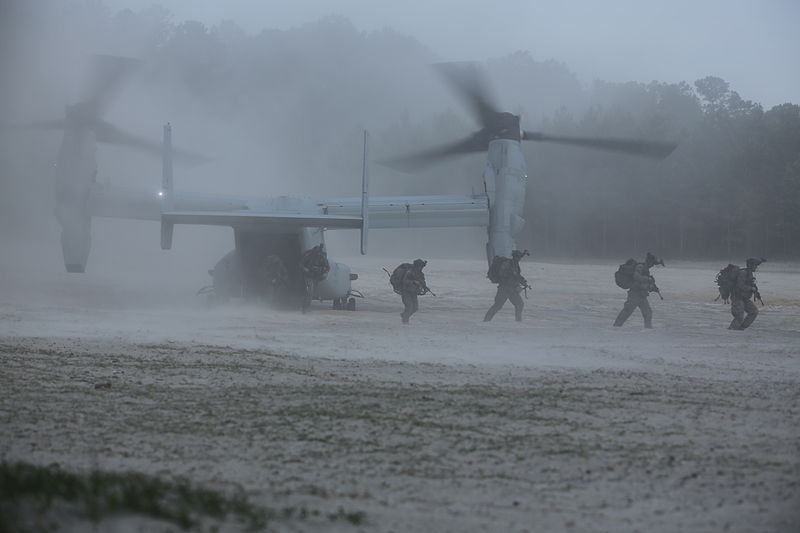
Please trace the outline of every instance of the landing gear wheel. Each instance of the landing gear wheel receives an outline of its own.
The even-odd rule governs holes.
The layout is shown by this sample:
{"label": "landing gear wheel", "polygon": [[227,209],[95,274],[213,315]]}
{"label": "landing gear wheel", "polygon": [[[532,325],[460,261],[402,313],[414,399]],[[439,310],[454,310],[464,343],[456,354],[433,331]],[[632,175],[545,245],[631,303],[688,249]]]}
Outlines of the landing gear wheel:
{"label": "landing gear wheel", "polygon": [[355,298],[351,297],[352,298],[349,298],[346,305],[346,309],[349,311],[355,311],[356,309],[356,303]]}

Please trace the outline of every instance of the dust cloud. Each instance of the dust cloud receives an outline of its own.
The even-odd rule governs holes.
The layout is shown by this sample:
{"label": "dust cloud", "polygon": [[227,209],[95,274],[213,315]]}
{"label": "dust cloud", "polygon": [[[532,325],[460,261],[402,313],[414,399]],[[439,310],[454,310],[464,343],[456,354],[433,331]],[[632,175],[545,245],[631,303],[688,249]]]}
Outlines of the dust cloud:
{"label": "dust cloud", "polygon": [[[85,100],[91,93],[92,57],[99,53],[140,59],[140,64],[121,81],[102,118],[138,136],[159,142],[163,123],[171,122],[175,144],[214,159],[207,165],[176,168],[175,183],[178,190],[254,196],[352,197],[360,194],[362,130],[370,130],[372,160],[424,148],[466,135],[475,128],[471,118],[427,66],[441,58],[423,44],[390,29],[362,32],[343,17],[332,15],[290,30],[270,30],[248,35],[230,20],[206,27],[195,21],[175,20],[169,11],[157,6],[114,11],[100,3],[38,1],[4,3],[3,29],[2,178],[0,185],[3,248],[38,245],[58,250],[59,227],[53,217],[55,164],[62,136],[60,130],[29,129],[28,124],[63,118],[66,106]],[[499,78],[499,99],[535,117],[582,99],[581,87],[563,65],[542,63],[540,69],[530,57],[517,55],[489,64]],[[404,175],[372,163],[370,168],[372,195],[461,194],[482,192],[482,157],[474,154],[419,175]],[[479,258],[485,241],[481,230],[418,231],[373,233],[372,250],[378,253],[406,249],[410,255],[436,253]],[[160,160],[123,147],[97,143],[97,181],[156,193],[160,187]],[[89,259],[89,274],[94,270],[98,250],[111,243],[115,254],[130,254],[147,260],[166,254],[158,249],[157,224],[115,224],[95,217],[92,225],[93,249]],[[172,254],[184,255],[187,262],[207,260],[203,247],[212,246],[219,257],[232,247],[232,240],[205,229],[192,241],[193,230],[179,229]],[[516,66],[521,62],[536,67],[528,75],[545,81],[534,98],[526,92]],[[352,232],[328,237],[348,256],[356,250],[357,236]]]}
{"label": "dust cloud", "polygon": [[[64,273],[55,207],[60,131],[31,128],[36,122],[62,119],[67,106],[91,96],[92,57],[101,54],[138,58],[141,63],[125,77],[102,116],[106,121],[158,144],[164,123],[172,124],[174,144],[213,159],[205,165],[175,167],[176,190],[259,196],[357,197],[360,192],[362,131],[370,130],[372,161],[462,138],[476,129],[475,121],[428,66],[444,58],[426,44],[390,28],[364,31],[343,16],[331,15],[292,28],[245,32],[237,23],[182,21],[160,6],[115,10],[100,2],[16,1],[0,3],[0,353],[13,396],[0,402],[4,457],[81,469],[93,461],[105,468],[195,476],[203,483],[233,483],[261,500],[335,510],[340,505],[364,510],[374,531],[414,530],[459,524],[463,530],[528,528],[532,516],[544,516],[549,530],[676,529],[752,531],[796,525],[800,294],[796,262],[769,262],[758,272],[766,305],[751,331],[728,332],[729,309],[714,302],[713,276],[722,259],[759,251],[764,242],[785,253],[795,227],[758,224],[757,231],[781,231],[773,240],[736,227],[724,202],[707,199],[726,192],[719,182],[700,183],[697,176],[719,176],[733,170],[726,151],[708,155],[710,115],[764,119],[778,140],[794,106],[765,111],[714,78],[703,87],[720,88],[714,102],[683,81],[586,85],[563,63],[522,51],[484,61],[499,109],[522,115],[526,130],[680,139],[688,144],[662,165],[528,145],[528,223],[518,243],[535,253],[522,268],[533,287],[522,324],[514,323],[508,304],[489,325],[480,321],[495,292],[485,277],[485,228],[371,231],[369,257],[357,256],[357,231],[327,232],[329,255],[351,264],[365,297],[356,313],[334,311],[316,301],[309,315],[281,312],[248,302],[212,307],[196,292],[211,281],[206,271],[235,245],[231,228],[177,226],[171,251],[161,251],[157,222],[94,217],[91,250],[85,275]],[[612,282],[613,270],[628,254],[641,257],[650,245],[705,262],[672,262],[656,275],[667,300],[653,302],[655,330],[642,332],[636,315],[621,329],[609,327],[625,296]],[[471,154],[410,176],[371,163],[372,196],[482,193],[483,154]],[[157,194],[162,179],[159,157],[98,143],[97,181]],[[428,283],[438,296],[426,296],[410,327],[400,325],[400,304],[381,269],[417,257],[429,258]],[[214,437],[199,432],[200,404],[207,399]],[[111,417],[93,383],[114,383],[102,392],[120,400]],[[177,397],[187,412],[160,407],[153,426],[146,410]],[[319,416],[321,398],[328,398],[342,417]],[[775,177],[792,184],[791,164]],[[193,420],[171,441],[178,420]]]}

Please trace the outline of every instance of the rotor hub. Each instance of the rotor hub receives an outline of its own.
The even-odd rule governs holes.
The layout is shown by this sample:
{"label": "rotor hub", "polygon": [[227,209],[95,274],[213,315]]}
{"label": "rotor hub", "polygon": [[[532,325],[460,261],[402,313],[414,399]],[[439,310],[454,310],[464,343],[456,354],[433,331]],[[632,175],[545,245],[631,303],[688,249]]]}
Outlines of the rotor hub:
{"label": "rotor hub", "polygon": [[490,140],[503,139],[519,141],[521,140],[520,116],[505,112],[496,112],[491,118],[486,127],[490,132]]}

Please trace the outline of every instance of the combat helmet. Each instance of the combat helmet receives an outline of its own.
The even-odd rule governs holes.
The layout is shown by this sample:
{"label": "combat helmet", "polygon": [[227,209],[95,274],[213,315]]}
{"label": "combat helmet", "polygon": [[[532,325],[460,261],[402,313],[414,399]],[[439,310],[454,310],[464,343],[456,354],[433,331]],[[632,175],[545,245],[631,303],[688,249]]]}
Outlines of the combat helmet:
{"label": "combat helmet", "polygon": [[746,259],[746,265],[748,269],[755,270],[761,263],[766,262],[766,259],[762,258],[751,258],[753,257]]}
{"label": "combat helmet", "polygon": [[655,255],[650,252],[647,252],[645,260],[645,264],[648,268],[659,264],[664,267],[664,263],[663,260],[659,260]]}
{"label": "combat helmet", "polygon": [[427,263],[428,262],[423,260],[419,258],[413,261],[413,266],[416,268],[421,269],[425,267]]}
{"label": "combat helmet", "polygon": [[528,251],[528,250],[521,251],[519,250],[513,250],[512,253],[512,259],[520,260],[522,258],[527,255],[530,255]]}

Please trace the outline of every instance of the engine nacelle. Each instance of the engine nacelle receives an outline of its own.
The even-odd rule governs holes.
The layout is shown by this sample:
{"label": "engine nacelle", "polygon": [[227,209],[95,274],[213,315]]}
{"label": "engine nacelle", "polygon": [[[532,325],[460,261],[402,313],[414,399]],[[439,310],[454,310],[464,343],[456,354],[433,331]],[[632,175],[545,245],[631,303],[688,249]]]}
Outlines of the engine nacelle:
{"label": "engine nacelle", "polygon": [[92,131],[77,125],[73,125],[68,121],[69,127],[65,128],[64,138],[59,153],[56,171],[56,216],[62,228],[61,241],[64,262],[67,272],[81,273],[85,271],[91,246],[91,217],[88,206],[90,190],[95,181],[96,174],[95,149],[95,136]]}
{"label": "engine nacelle", "polygon": [[67,206],[59,205],[56,211],[58,219],[62,227],[61,242],[63,257],[66,271],[70,273],[84,273],[91,247],[91,217],[79,209],[71,209]]}
{"label": "engine nacelle", "polygon": [[488,228],[487,260],[490,264],[494,256],[509,257],[516,246],[514,237],[523,229],[525,221],[523,216],[527,182],[528,177],[519,141],[507,139],[497,139],[489,142],[488,160],[484,175],[484,181],[489,202],[490,214],[490,224]]}

